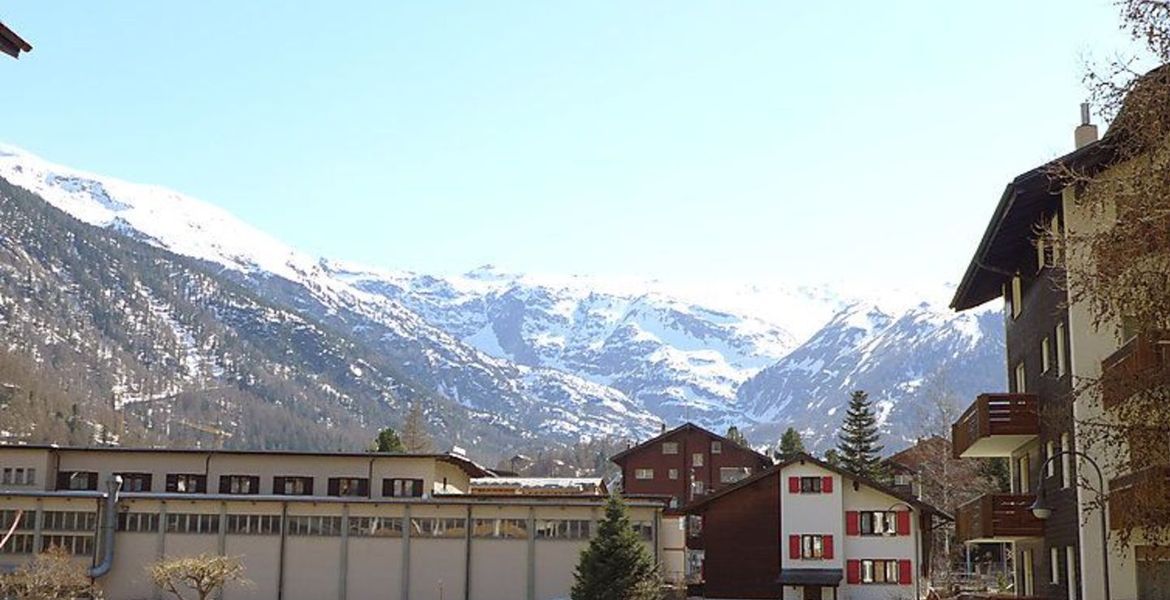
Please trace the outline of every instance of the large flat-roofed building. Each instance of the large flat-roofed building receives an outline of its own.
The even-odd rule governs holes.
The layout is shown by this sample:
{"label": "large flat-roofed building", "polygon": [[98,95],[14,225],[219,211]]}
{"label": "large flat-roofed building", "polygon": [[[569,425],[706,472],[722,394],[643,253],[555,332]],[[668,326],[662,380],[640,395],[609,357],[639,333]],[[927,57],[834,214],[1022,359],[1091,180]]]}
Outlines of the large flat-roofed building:
{"label": "large flat-roofed building", "polygon": [[[0,534],[15,531],[0,550],[0,569],[11,569],[51,546],[61,546],[98,571],[108,555],[111,569],[95,578],[109,599],[147,599],[163,597],[147,578],[146,567],[161,557],[210,553],[241,557],[250,586],[229,586],[224,599],[306,600],[383,598],[397,600],[548,600],[568,597],[578,557],[603,515],[605,496],[596,494],[545,496],[518,494],[509,496],[470,494],[472,478],[491,477],[491,472],[459,455],[350,454],[18,446],[0,446]],[[630,518],[653,554],[661,559],[663,546],[682,544],[680,528],[661,524],[665,500],[628,499]],[[107,483],[116,475],[122,478],[111,521]],[[101,528],[108,522],[114,523],[113,543],[105,542]]]}

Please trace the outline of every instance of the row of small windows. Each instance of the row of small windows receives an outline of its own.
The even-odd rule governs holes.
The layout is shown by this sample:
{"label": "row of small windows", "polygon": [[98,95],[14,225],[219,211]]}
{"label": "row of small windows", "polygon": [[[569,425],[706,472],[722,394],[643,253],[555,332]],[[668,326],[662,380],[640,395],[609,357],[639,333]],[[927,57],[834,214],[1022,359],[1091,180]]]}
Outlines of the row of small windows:
{"label": "row of small windows", "polygon": [[[314,494],[314,478],[301,476],[273,476],[272,494],[281,495],[310,496]],[[256,495],[260,493],[260,477],[252,475],[222,475],[219,481],[219,494]],[[207,493],[207,476],[200,474],[167,474],[165,488],[165,493]],[[422,497],[424,492],[424,480],[411,478],[387,478],[383,480],[382,497]],[[369,493],[369,478],[329,478],[327,495],[342,497],[367,497]],[[58,490],[94,491],[98,489],[98,476],[97,472],[63,471],[58,474],[57,486]],[[151,492],[153,487],[153,476],[148,473],[117,473],[123,480],[123,492]]]}
{"label": "row of small windows", "polygon": [[[1046,375],[1051,373],[1055,367],[1056,377],[1063,377],[1068,371],[1068,363],[1067,348],[1064,323],[1058,323],[1052,337],[1045,336],[1041,342],[1041,374]],[[1012,386],[1015,393],[1028,393],[1026,378],[1025,362],[1021,361],[1015,365],[1012,381]]]}
{"label": "row of small windows", "polygon": [[[753,472],[751,467],[720,467],[719,472],[720,483],[728,484],[737,482],[750,476]],[[635,479],[642,480],[654,480],[656,471],[652,468],[635,468]],[[667,477],[671,480],[677,480],[679,476],[679,470],[675,468],[667,469]]]}
{"label": "row of small windows", "polygon": [[[51,531],[72,532],[79,531],[92,531],[96,529],[97,523],[97,513],[81,511],[43,511],[42,531]],[[16,525],[16,531],[32,530],[36,528],[34,511],[21,511],[9,509],[0,510],[0,529],[7,531]]]}
{"label": "row of small windows", "polygon": [[[60,548],[71,554],[78,555],[92,555],[94,548],[94,540],[92,535],[43,535],[41,541],[40,551],[46,551],[54,547]],[[34,554],[36,550],[36,539],[34,534],[28,533],[21,533],[12,535],[0,550],[0,554]]]}
{"label": "row of small windows", "polygon": [[3,467],[0,471],[0,484],[6,485],[29,486],[36,484],[36,468],[12,467]]}
{"label": "row of small windows", "polygon": [[[679,442],[662,442],[662,453],[665,455],[675,455],[679,454]],[[710,444],[710,454],[721,454],[722,450],[722,445],[721,441],[712,441]],[[703,453],[694,453],[692,456],[692,462],[697,466],[702,466],[703,462]]]}

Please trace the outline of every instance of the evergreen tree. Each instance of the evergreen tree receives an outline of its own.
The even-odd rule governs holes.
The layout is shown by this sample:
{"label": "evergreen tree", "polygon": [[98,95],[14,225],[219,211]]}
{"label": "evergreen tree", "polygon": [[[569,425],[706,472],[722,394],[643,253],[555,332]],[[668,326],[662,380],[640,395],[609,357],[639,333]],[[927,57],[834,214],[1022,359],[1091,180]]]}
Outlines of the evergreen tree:
{"label": "evergreen tree", "polygon": [[581,555],[574,574],[575,579],[571,592],[571,600],[657,600],[660,596],[660,579],[653,557],[631,525],[624,502],[616,495],[611,495],[606,506],[604,519],[599,523],[597,532]]}
{"label": "evergreen tree", "polygon": [[740,431],[737,426],[734,425],[729,427],[724,437],[733,442],[745,447],[750,447],[747,438]]}
{"label": "evergreen tree", "polygon": [[835,467],[842,467],[842,462],[841,457],[836,448],[830,448],[825,452],[824,457],[825,462]]}
{"label": "evergreen tree", "polygon": [[777,454],[777,458],[783,461],[788,460],[799,453],[803,453],[806,451],[800,433],[792,427],[789,427],[781,437]]}
{"label": "evergreen tree", "polygon": [[403,443],[396,431],[392,428],[387,427],[379,432],[374,441],[372,452],[384,452],[401,453],[406,451]]}
{"label": "evergreen tree", "polygon": [[840,434],[837,449],[840,455],[842,468],[855,474],[880,480],[884,478],[880,454],[884,447],[877,444],[880,438],[875,414],[867,393],[863,391],[855,391],[852,395]]}
{"label": "evergreen tree", "polygon": [[412,402],[401,436],[401,440],[405,453],[428,453],[433,451],[434,446],[428,431],[427,424],[420,403]]}

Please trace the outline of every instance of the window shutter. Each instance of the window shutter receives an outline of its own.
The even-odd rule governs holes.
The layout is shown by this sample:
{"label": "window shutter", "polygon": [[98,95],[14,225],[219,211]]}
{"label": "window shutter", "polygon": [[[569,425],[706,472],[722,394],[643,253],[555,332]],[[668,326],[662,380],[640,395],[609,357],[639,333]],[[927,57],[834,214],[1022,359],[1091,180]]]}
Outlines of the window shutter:
{"label": "window shutter", "polygon": [[178,484],[177,486],[178,476],[175,474],[168,474],[166,477],[166,492],[173,493],[177,492]]}
{"label": "window shutter", "polygon": [[900,511],[896,513],[897,517],[896,521],[897,535],[910,535],[910,511]]}
{"label": "window shutter", "polygon": [[359,480],[357,492],[358,496],[369,496],[369,479],[363,479],[365,478]]}
{"label": "window shutter", "polygon": [[859,512],[855,511],[846,511],[846,535],[852,536],[856,536],[860,535],[859,516],[860,518]]}
{"label": "window shutter", "polygon": [[306,485],[305,486],[305,495],[310,496],[314,495],[314,484],[315,478],[310,477],[305,480]]}
{"label": "window shutter", "polygon": [[196,477],[196,493],[203,494],[207,493],[207,475],[201,475]]}
{"label": "window shutter", "polygon": [[790,493],[800,493],[800,479],[797,477],[788,477],[788,487]]}
{"label": "window shutter", "polygon": [[226,494],[230,493],[230,477],[226,475],[221,475],[219,482],[219,494]]}
{"label": "window shutter", "polygon": [[801,539],[799,535],[789,535],[789,551],[791,559],[801,559]]}
{"label": "window shutter", "polygon": [[822,493],[832,493],[833,489],[833,477],[829,476],[822,477]]}
{"label": "window shutter", "polygon": [[823,559],[834,559],[834,554],[833,535],[824,535],[823,538]]}
{"label": "window shutter", "polygon": [[384,478],[382,484],[382,497],[393,497],[393,486],[392,479]]}
{"label": "window shutter", "polygon": [[852,584],[856,584],[860,583],[860,560],[847,560],[847,566],[846,570],[847,574],[847,583]]}
{"label": "window shutter", "polygon": [[327,494],[330,496],[340,496],[340,478],[329,478],[327,485]]}
{"label": "window shutter", "polygon": [[413,479],[413,497],[422,497],[424,494],[424,480],[420,479]]}
{"label": "window shutter", "polygon": [[911,584],[913,579],[911,560],[898,560],[899,572],[899,582],[902,584]]}
{"label": "window shutter", "polygon": [[285,477],[273,477],[273,488],[272,492],[274,495],[285,494]]}
{"label": "window shutter", "polygon": [[258,495],[260,492],[260,476],[249,476],[250,482],[250,486],[249,493]]}

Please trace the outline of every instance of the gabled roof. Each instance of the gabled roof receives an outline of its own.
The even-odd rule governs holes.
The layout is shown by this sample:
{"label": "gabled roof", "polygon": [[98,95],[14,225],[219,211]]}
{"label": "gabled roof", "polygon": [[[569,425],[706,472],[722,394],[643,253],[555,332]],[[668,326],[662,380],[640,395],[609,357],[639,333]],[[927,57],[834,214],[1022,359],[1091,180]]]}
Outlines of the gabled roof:
{"label": "gabled roof", "polygon": [[778,464],[771,468],[744,479],[715,493],[685,505],[681,510],[687,514],[763,479],[779,474],[785,468],[796,463],[808,462],[874,489],[916,508],[925,513],[936,515],[946,520],[954,520],[949,514],[911,495],[867,477],[860,476],[833,465],[806,453],[797,453],[790,459]]}
{"label": "gabled roof", "polygon": [[765,455],[749,447],[740,444],[723,436],[717,434],[690,422],[688,422],[673,429],[664,432],[648,440],[616,454],[610,458],[611,462],[620,464],[626,457],[647,447],[667,439],[675,434],[686,431],[696,431],[704,434],[714,440],[754,454],[762,461],[771,464],[771,459]]}
{"label": "gabled roof", "polygon": [[19,58],[19,52],[28,52],[32,50],[32,46],[0,21],[0,51],[15,58]]}

